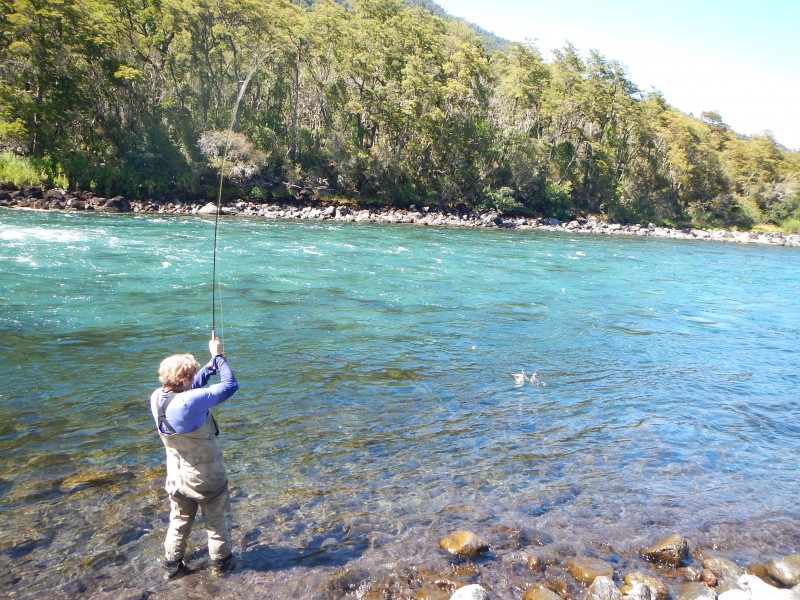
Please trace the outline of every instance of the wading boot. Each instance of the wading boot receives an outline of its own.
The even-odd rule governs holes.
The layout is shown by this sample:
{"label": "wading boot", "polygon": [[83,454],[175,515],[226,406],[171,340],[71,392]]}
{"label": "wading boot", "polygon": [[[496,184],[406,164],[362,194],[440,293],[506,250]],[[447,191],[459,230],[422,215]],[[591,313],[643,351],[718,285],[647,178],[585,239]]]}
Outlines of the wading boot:
{"label": "wading boot", "polygon": [[182,560],[163,560],[161,562],[164,581],[167,581],[174,578],[189,572],[188,568]]}
{"label": "wading boot", "polygon": [[210,568],[213,575],[220,576],[224,576],[234,570],[234,563],[232,554],[223,559],[212,559],[210,562]]}

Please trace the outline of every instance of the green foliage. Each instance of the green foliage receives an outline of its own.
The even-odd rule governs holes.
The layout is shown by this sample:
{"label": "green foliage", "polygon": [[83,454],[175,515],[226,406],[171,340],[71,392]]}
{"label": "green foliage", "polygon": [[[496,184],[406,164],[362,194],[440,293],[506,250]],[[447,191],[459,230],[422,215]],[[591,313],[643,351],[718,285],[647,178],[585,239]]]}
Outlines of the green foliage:
{"label": "green foliage", "polygon": [[38,184],[42,181],[45,175],[40,168],[38,168],[30,158],[21,157],[11,152],[5,151],[0,153],[0,182],[10,183],[16,186],[28,186]]}
{"label": "green foliage", "polygon": [[201,153],[208,162],[207,166],[211,168],[218,174],[221,170],[232,182],[241,183],[252,179],[259,174],[266,161],[264,153],[256,149],[250,141],[242,133],[227,131],[208,131],[199,138],[198,145]]}
{"label": "green foliage", "polygon": [[489,188],[484,188],[479,199],[478,206],[483,209],[493,209],[497,211],[501,214],[509,214],[521,208],[522,204],[517,201],[514,196],[514,190],[508,187],[503,187],[496,191]]}
{"label": "green foliage", "polygon": [[541,202],[542,213],[546,216],[554,217],[562,220],[566,220],[571,217],[573,203],[572,200],[571,182],[548,182],[545,187],[542,195]]}
{"label": "green foliage", "polygon": [[251,187],[248,191],[247,196],[250,200],[260,201],[267,200],[270,196],[269,191],[260,186],[256,185]]}
{"label": "green foliage", "polygon": [[752,212],[748,210],[733,196],[728,195],[718,197],[706,202],[698,202],[691,205],[688,209],[688,213],[692,218],[692,222],[700,227],[713,228],[726,228],[751,229],[755,223],[752,217]]}
{"label": "green foliage", "polygon": [[18,118],[10,122],[0,120],[0,149],[7,149],[11,151],[15,151],[22,152],[26,145],[27,131],[24,122]]}
{"label": "green foliage", "polygon": [[800,217],[796,217],[787,220],[782,223],[782,227],[785,232],[791,234],[800,234]]}
{"label": "green foliage", "polygon": [[784,223],[800,217],[800,190],[796,190],[791,193],[784,196],[780,195],[775,195],[772,201],[767,204],[764,211],[764,221],[783,225]]}
{"label": "green foliage", "polygon": [[17,164],[4,159],[8,179],[93,189],[96,193],[159,197],[190,196],[216,188],[223,138],[230,142],[225,192],[259,198],[268,195],[261,183],[264,176],[311,181],[326,179],[341,195],[375,199],[400,206],[424,202],[490,207],[505,213],[535,213],[565,219],[577,213],[602,213],[616,221],[692,222],[744,227],[752,223],[784,224],[798,217],[792,191],[800,179],[800,155],[781,148],[769,133],[744,138],[731,131],[718,113],[706,112],[698,119],[675,110],[658,94],[642,95],[619,62],[566,45],[547,63],[534,44],[500,44],[488,50],[486,39],[461,20],[447,18],[434,3],[375,0],[292,2],[288,0],[233,0],[219,4],[190,0],[16,0],[3,6],[0,52],[0,149],[30,157]]}

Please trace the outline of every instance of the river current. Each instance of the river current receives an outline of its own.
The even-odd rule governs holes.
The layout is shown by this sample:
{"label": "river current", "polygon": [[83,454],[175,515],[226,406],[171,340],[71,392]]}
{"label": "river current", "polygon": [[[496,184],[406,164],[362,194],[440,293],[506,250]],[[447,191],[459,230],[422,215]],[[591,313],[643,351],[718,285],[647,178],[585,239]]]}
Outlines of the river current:
{"label": "river current", "polygon": [[[191,352],[204,362],[211,328],[213,219],[192,216],[114,215],[0,209],[0,452],[0,551],[4,564],[0,593],[15,598],[75,597],[412,598],[426,581],[440,577],[485,585],[493,599],[521,598],[524,588],[543,577],[526,569],[526,555],[547,550],[555,562],[586,553],[610,561],[621,571],[644,567],[636,550],[674,532],[688,537],[693,550],[716,551],[742,565],[800,551],[797,409],[800,379],[800,249],[722,243],[557,234],[547,232],[224,218],[219,227],[217,327],[241,390],[215,411],[232,489],[237,569],[223,580],[207,573],[203,523],[195,525],[191,559],[198,572],[164,583],[157,564],[168,514],[163,484],[165,455],[147,407],[160,359],[175,352]],[[491,552],[475,563],[455,564],[436,544],[453,529],[468,529],[489,540]]]}

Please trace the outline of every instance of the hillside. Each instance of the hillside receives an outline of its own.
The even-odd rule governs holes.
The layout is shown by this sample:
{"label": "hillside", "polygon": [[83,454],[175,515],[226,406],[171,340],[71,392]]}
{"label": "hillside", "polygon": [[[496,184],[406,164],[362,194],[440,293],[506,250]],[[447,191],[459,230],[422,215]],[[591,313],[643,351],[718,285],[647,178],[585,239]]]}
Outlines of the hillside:
{"label": "hillside", "polygon": [[413,205],[487,209],[522,217],[543,216],[564,219],[597,215],[616,222],[737,228],[774,227],[800,231],[800,155],[780,147],[771,135],[741,136],[713,112],[694,117],[675,109],[661,93],[642,93],[619,61],[566,45],[546,61],[535,46],[498,41],[497,51],[464,20],[440,17],[442,9],[433,2],[416,2],[424,11],[397,0],[358,0],[352,3],[231,0],[213,4],[192,0],[154,5],[100,0],[44,0],[38,4],[20,0],[3,8],[0,44],[0,181],[24,184],[43,182],[111,197],[203,199],[218,194],[221,169],[225,197],[268,202],[286,188],[320,188],[342,200],[403,208]]}

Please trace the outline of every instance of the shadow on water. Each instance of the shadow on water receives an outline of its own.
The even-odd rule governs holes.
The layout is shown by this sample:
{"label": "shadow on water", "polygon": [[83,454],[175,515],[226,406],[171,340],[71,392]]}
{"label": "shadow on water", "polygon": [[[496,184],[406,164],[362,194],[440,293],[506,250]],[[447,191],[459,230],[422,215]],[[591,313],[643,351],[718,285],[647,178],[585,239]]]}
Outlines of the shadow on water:
{"label": "shadow on water", "polygon": [[265,572],[285,570],[297,567],[338,567],[343,566],[360,557],[369,546],[367,538],[358,538],[340,541],[334,537],[330,537],[313,542],[310,547],[302,548],[265,544],[260,544],[243,550],[238,557],[237,563],[244,569]]}

